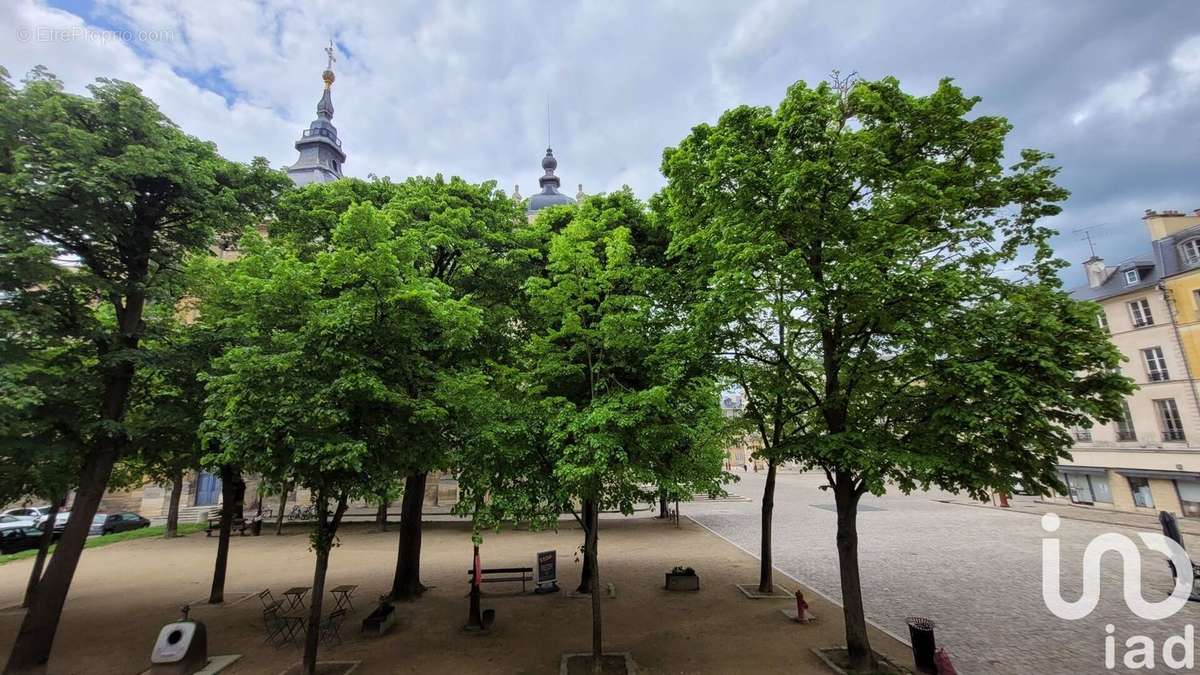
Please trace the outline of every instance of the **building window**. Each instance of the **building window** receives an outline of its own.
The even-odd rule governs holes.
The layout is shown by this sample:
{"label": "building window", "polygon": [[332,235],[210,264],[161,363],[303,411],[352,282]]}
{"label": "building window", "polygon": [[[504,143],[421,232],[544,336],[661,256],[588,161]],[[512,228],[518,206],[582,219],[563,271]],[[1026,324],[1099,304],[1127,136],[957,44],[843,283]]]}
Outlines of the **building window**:
{"label": "building window", "polygon": [[1133,324],[1135,328],[1153,325],[1154,321],[1152,315],[1149,302],[1146,298],[1142,298],[1128,303]]}
{"label": "building window", "polygon": [[1169,375],[1162,350],[1158,346],[1141,350],[1143,355],[1149,381],[1154,382],[1165,381],[1169,379]]}
{"label": "building window", "polygon": [[1200,517],[1200,482],[1193,481],[1175,480],[1178,495],[1180,499],[1182,511],[1185,517]]}
{"label": "building window", "polygon": [[1185,437],[1181,417],[1174,399],[1156,399],[1154,402],[1157,409],[1164,441],[1184,441]]}
{"label": "building window", "polygon": [[1152,496],[1148,479],[1137,477],[1127,477],[1135,506],[1150,508],[1154,508],[1154,501]]}
{"label": "building window", "polygon": [[1066,482],[1071,502],[1078,504],[1090,504],[1098,502],[1111,503],[1112,497],[1109,491],[1109,479],[1102,476],[1092,476],[1086,473],[1068,473]]}
{"label": "building window", "polygon": [[1117,432],[1116,436],[1118,441],[1132,441],[1136,440],[1136,435],[1128,402],[1123,400],[1122,403],[1122,417],[1117,420]]}
{"label": "building window", "polygon": [[1138,283],[1140,280],[1140,273],[1138,269],[1133,269],[1125,272],[1125,280],[1127,285],[1132,285]]}
{"label": "building window", "polygon": [[1193,238],[1182,243],[1179,248],[1184,264],[1188,266],[1194,266],[1200,264],[1200,238]]}
{"label": "building window", "polygon": [[1200,289],[1194,289],[1192,292],[1193,297],[1194,305],[1197,310],[1200,310]]}
{"label": "building window", "polygon": [[1081,427],[1073,427],[1072,432],[1076,441],[1090,442],[1093,440],[1090,429]]}
{"label": "building window", "polygon": [[1100,312],[1097,316],[1099,326],[1106,332],[1111,332],[1105,311],[1102,308]]}

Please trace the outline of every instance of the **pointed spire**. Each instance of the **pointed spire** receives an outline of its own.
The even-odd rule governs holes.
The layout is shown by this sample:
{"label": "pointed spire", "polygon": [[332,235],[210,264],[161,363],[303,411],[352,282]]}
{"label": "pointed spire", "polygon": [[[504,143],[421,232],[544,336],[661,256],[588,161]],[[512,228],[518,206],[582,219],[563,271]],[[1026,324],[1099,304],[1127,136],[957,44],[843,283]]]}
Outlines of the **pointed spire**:
{"label": "pointed spire", "polygon": [[317,106],[317,114],[320,119],[331,120],[334,114],[334,110],[331,98],[331,88],[336,78],[332,69],[333,64],[336,60],[334,53],[333,41],[331,39],[329,46],[325,48],[328,60],[327,67],[322,74],[322,78],[324,83],[324,89],[322,97]]}
{"label": "pointed spire", "polygon": [[300,139],[296,141],[295,147],[299,153],[298,161],[288,168],[288,174],[298,186],[314,182],[323,182],[332,181],[342,177],[341,168],[346,159],[337,131],[331,121],[335,112],[331,97],[331,88],[336,78],[332,69],[336,60],[333,40],[325,49],[327,57],[327,67],[322,74],[324,88],[316,109],[317,117],[303,133]]}

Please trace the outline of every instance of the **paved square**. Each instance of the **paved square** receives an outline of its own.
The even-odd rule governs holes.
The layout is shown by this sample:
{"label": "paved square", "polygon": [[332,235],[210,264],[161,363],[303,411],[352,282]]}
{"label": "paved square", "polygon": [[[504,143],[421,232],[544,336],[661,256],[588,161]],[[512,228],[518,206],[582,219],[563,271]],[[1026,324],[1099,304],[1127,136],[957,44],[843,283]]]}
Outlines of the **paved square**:
{"label": "paved square", "polygon": [[[1160,659],[1163,639],[1184,633],[1185,626],[1200,624],[1200,603],[1190,603],[1171,619],[1150,622],[1138,618],[1125,606],[1121,592],[1121,559],[1115,553],[1103,556],[1100,604],[1090,616],[1070,622],[1052,615],[1042,600],[1041,519],[1028,511],[1006,511],[937,501],[962,498],[940,492],[865,498],[858,520],[864,599],[869,619],[907,639],[906,616],[925,616],[937,621],[937,643],[949,650],[959,671],[974,675],[989,673],[1076,673],[1129,672],[1122,664],[1125,640],[1132,635],[1146,635],[1156,642],[1155,672],[1183,672],[1166,669]],[[774,521],[774,565],[834,599],[841,598],[835,543],[836,514],[819,507],[829,504],[829,493],[818,489],[826,480],[819,474],[780,474],[777,486]],[[760,545],[759,510],[765,474],[748,473],[728,490],[753,499],[749,502],[700,502],[682,505],[683,513],[756,555]],[[1068,601],[1080,598],[1083,550],[1095,536],[1113,531],[1136,538],[1136,529],[1063,518],[1058,532],[1062,553],[1061,595]],[[1142,591],[1146,601],[1159,601],[1169,593],[1173,583],[1164,558],[1139,546],[1144,552]],[[1105,624],[1114,624],[1116,668],[1109,672],[1105,667]],[[1192,550],[1200,550],[1200,541],[1193,539]]]}

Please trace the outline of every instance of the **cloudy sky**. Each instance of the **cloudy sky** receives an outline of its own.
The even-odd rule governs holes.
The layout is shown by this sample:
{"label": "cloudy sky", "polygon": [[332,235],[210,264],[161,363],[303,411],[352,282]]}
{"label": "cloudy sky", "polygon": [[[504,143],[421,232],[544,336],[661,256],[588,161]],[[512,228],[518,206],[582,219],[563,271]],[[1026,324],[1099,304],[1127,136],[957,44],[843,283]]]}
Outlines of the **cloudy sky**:
{"label": "cloudy sky", "polygon": [[552,107],[552,139],[566,193],[608,191],[627,184],[646,197],[663,184],[658,169],[662,148],[676,144],[692,127],[739,103],[774,105],[794,80],[819,81],[835,68],[871,79],[893,74],[912,93],[929,92],[941,76],[953,76],[967,93],[982,96],[981,112],[1008,116],[1015,125],[1008,151],[1031,146],[1055,153],[1072,197],[1055,221],[1059,254],[1076,264],[1088,255],[1076,228],[1095,227],[1097,252],[1113,263],[1148,246],[1140,217],[1145,209],[1200,209],[1200,2],[1097,0],[950,2],[926,0],[837,3],[796,0],[395,1],[209,2],[9,0],[0,5],[0,62],[18,79],[37,63],[46,65],[76,91],[99,75],[135,82],[188,132],[216,142],[224,155],[243,161],[260,154],[279,167],[296,160],[292,144],[314,116],[328,39],[336,43],[335,121],[348,154],[346,174],[401,177],[439,172],[534,191],[547,138],[547,99]]}

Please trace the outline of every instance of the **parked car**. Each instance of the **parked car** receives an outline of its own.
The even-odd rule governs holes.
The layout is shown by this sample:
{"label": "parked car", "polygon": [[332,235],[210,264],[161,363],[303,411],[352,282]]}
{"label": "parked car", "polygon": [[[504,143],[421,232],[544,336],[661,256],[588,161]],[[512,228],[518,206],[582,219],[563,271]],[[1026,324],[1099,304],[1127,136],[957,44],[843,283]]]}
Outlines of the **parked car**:
{"label": "parked car", "polygon": [[5,510],[2,515],[6,515],[18,517],[27,517],[35,526],[48,516],[51,506],[42,506],[38,507],[22,507]]}
{"label": "parked car", "polygon": [[38,548],[42,530],[32,526],[22,526],[0,530],[0,553],[7,554],[14,553],[25,550]]}
{"label": "parked car", "polygon": [[0,531],[23,527],[33,527],[33,521],[28,517],[24,516],[4,515],[0,515]]}
{"label": "parked car", "polygon": [[[54,523],[52,525],[54,538],[56,539],[61,535],[70,516],[71,511],[60,511],[56,516]],[[36,527],[44,531],[46,528],[51,526],[48,518],[43,518],[37,523]]]}
{"label": "parked car", "polygon": [[89,529],[89,535],[103,535],[144,528],[150,526],[150,521],[136,513],[127,512],[112,514],[96,514]]}

